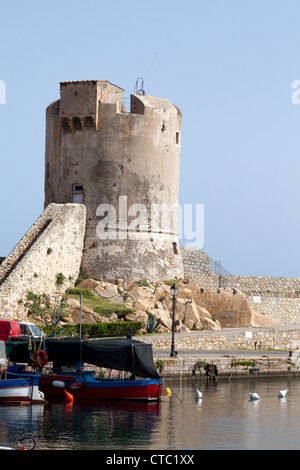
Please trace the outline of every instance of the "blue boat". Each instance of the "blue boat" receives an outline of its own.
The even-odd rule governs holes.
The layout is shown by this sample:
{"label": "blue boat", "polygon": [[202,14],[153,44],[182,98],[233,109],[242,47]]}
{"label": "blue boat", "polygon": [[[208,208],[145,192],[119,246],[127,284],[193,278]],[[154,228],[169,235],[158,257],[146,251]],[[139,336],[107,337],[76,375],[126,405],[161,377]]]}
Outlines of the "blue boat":
{"label": "blue boat", "polygon": [[40,375],[38,374],[31,375],[27,374],[17,374],[10,372],[8,374],[2,373],[0,377],[0,405],[17,404],[23,405],[32,404],[44,404],[44,397],[42,393],[39,389],[39,385]]}
{"label": "blue boat", "polygon": [[5,368],[6,356],[6,343],[0,340],[0,360],[1,364],[0,375],[0,405],[17,404],[25,405],[30,404],[40,404],[44,403],[44,396],[39,389],[39,383],[40,377],[39,373],[27,373],[19,370],[19,366],[12,366],[7,369]]}

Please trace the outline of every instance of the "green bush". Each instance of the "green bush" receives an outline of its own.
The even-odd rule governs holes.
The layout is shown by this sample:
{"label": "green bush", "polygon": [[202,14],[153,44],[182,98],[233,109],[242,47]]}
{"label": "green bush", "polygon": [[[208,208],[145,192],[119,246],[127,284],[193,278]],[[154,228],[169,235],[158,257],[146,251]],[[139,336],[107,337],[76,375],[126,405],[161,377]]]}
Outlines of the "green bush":
{"label": "green bush", "polygon": [[63,285],[65,282],[67,278],[65,277],[63,273],[58,273],[56,276],[56,284],[59,285]]}
{"label": "green bush", "polygon": [[119,317],[125,317],[126,314],[130,313],[135,311],[136,309],[128,307],[118,306],[102,305],[104,306],[99,306],[94,308],[94,311],[104,316],[108,316],[112,313],[116,313]]}
{"label": "green bush", "polygon": [[[126,336],[130,334],[134,335],[138,333],[142,327],[142,322],[114,322],[110,323],[85,323],[81,325],[81,329],[82,335],[91,338],[114,337],[122,337]],[[78,337],[80,330],[80,325],[68,323],[56,329],[56,337],[59,333],[62,336],[72,336]],[[52,332],[53,328],[49,326],[43,329],[47,336]]]}
{"label": "green bush", "polygon": [[76,288],[68,288],[66,291],[67,295],[68,294],[80,295],[81,294],[86,297],[93,296],[94,296],[94,294],[92,290],[88,288],[84,289]]}

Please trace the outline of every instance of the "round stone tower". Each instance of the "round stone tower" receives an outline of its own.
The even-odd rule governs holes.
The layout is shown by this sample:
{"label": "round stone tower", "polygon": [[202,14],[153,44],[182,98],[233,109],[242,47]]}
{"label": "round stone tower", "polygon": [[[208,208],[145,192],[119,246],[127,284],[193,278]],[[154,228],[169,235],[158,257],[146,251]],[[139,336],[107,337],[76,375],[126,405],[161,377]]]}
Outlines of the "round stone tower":
{"label": "round stone tower", "polygon": [[183,277],[183,268],[180,250],[178,245],[177,226],[180,154],[181,111],[167,100],[142,94],[131,94],[129,111],[123,105],[123,89],[106,81],[61,82],[60,87],[61,97],[47,108],[46,119],[45,207],[51,203],[83,203],[86,207],[87,215],[85,243],[82,260],[82,271],[93,277],[114,281],[119,278],[126,280],[163,280]]}

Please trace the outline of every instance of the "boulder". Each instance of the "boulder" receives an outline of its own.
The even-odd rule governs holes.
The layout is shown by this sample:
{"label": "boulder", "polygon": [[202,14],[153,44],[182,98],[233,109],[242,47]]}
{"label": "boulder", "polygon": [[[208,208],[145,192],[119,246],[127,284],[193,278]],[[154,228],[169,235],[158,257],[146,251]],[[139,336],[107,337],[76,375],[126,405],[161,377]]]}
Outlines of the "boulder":
{"label": "boulder", "polygon": [[101,285],[101,281],[97,281],[91,278],[86,278],[88,279],[85,279],[78,284],[77,287],[81,289],[90,289],[93,291],[94,291]]}
{"label": "boulder", "polygon": [[133,302],[133,307],[139,310],[146,312],[153,313],[152,311],[154,308],[153,300],[149,299],[142,298],[138,300]]}
{"label": "boulder", "polygon": [[110,322],[118,322],[119,318],[117,314],[118,313],[113,312],[109,315],[108,320]]}
{"label": "boulder", "polygon": [[182,321],[178,319],[175,323],[175,329],[176,333],[185,333],[190,332],[190,330]]}
{"label": "boulder", "polygon": [[124,298],[120,293],[117,286],[111,283],[104,283],[104,282],[96,286],[98,287],[94,289],[95,293],[99,295],[104,298],[111,300],[112,302],[123,303],[124,303]]}
{"label": "boulder", "polygon": [[110,299],[114,302],[123,303],[125,298],[119,293],[118,286],[112,283],[108,283],[100,281],[95,280],[90,278],[87,278],[80,282],[77,287],[81,289],[85,289],[89,288],[96,294],[104,298]]}
{"label": "boulder", "polygon": [[197,306],[200,318],[202,324],[204,329],[212,331],[220,330],[222,329],[220,324],[219,321],[213,319],[209,312],[204,308],[202,307]]}
{"label": "boulder", "polygon": [[[82,305],[81,316],[82,323],[94,323],[107,322],[108,320],[107,318],[102,316],[90,309]],[[65,318],[65,320],[74,323],[80,323],[80,302],[72,299],[68,299],[68,305],[67,309],[66,309],[70,316]]]}
{"label": "boulder", "polygon": [[168,310],[161,308],[157,309],[155,309],[155,313],[154,313],[157,318],[160,318],[160,323],[165,327],[169,329],[167,330],[172,330],[172,318],[170,313]]}
{"label": "boulder", "polygon": [[214,321],[218,321],[222,328],[227,328],[250,327],[252,316],[252,310],[247,296],[241,292],[234,289],[222,288],[210,290],[205,289],[193,282],[189,281],[186,287],[192,291],[193,299],[197,305],[206,309],[210,314]]}
{"label": "boulder", "polygon": [[261,313],[254,311],[252,311],[252,315],[251,324],[254,327],[263,327],[280,325],[281,323],[279,320],[270,316],[261,314]]}
{"label": "boulder", "polygon": [[136,311],[126,314],[125,319],[126,321],[139,322],[146,323],[148,319],[148,317],[147,313],[146,313],[141,310],[137,309]]}
{"label": "boulder", "polygon": [[200,318],[199,312],[196,304],[192,301],[187,300],[180,298],[178,298],[175,305],[175,309],[176,315],[187,328],[192,329],[202,329],[202,324]]}
{"label": "boulder", "polygon": [[133,302],[142,299],[151,299],[154,301],[155,290],[154,286],[143,286],[138,283],[132,283],[132,284],[128,286],[126,294],[131,298]]}

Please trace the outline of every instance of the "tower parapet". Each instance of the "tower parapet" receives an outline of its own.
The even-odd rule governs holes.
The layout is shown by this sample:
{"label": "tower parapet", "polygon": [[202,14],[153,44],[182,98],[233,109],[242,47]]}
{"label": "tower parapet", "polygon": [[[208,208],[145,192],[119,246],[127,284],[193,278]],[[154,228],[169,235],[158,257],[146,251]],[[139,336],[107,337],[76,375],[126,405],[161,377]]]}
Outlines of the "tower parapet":
{"label": "tower parapet", "polygon": [[119,278],[135,280],[148,278],[153,280],[170,279],[183,276],[181,253],[178,246],[177,225],[180,153],[181,111],[166,99],[132,93],[129,113],[123,106],[123,89],[106,81],[61,82],[61,98],[50,105],[46,112],[46,145],[45,204],[74,202],[85,204],[87,213],[86,235],[82,263],[83,272],[95,277],[110,280]]}

